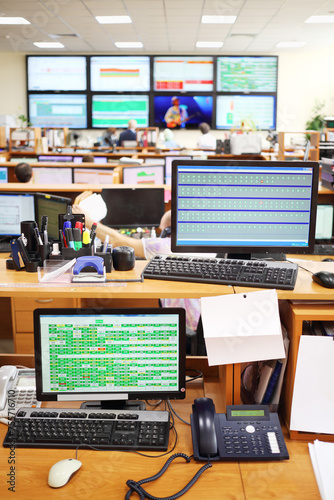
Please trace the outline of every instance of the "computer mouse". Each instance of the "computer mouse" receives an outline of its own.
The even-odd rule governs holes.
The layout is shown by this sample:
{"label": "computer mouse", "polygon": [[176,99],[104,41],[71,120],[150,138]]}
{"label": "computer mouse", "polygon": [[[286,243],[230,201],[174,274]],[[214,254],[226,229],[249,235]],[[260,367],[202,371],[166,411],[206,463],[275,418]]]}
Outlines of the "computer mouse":
{"label": "computer mouse", "polygon": [[80,468],[83,464],[79,460],[73,459],[64,459],[54,464],[51,468],[49,472],[48,481],[48,485],[53,488],[59,488],[66,485],[75,474]]}
{"label": "computer mouse", "polygon": [[334,273],[325,271],[320,271],[312,275],[312,279],[317,283],[322,286],[328,288],[334,288]]}
{"label": "computer mouse", "polygon": [[323,262],[334,262],[334,259],[330,258],[326,258],[321,261]]}

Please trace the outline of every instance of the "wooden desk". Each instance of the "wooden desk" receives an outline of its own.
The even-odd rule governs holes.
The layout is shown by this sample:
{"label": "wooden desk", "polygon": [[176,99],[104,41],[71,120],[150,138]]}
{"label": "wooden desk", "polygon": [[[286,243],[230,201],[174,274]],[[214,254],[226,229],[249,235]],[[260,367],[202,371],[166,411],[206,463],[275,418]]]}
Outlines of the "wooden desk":
{"label": "wooden desk", "polygon": [[[16,495],[8,491],[4,479],[9,470],[8,458],[10,449],[0,448],[0,468],[3,473],[0,479],[0,498],[16,498],[23,499],[32,497],[37,500],[54,499],[52,498],[89,500],[95,498],[118,500],[124,499],[127,490],[126,481],[130,479],[138,480],[149,477],[159,471],[170,455],[154,459],[144,457],[131,453],[85,450],[79,450],[78,458],[83,464],[76,476],[64,487],[58,490],[48,487],[47,480],[49,469],[55,462],[68,458],[75,458],[75,450],[48,449],[16,449]],[[270,498],[276,498],[300,500],[320,498],[306,442],[293,442],[286,438],[290,459],[282,462],[258,462],[238,463],[216,462],[211,469],[207,470],[183,498],[187,500],[202,500],[206,498],[213,500],[266,500]],[[192,461],[188,464],[182,459],[176,459],[161,478],[145,487],[153,496],[164,497],[173,494],[183,488],[204,463]],[[195,398],[205,395],[214,399],[218,413],[226,410],[220,406],[219,387],[209,380],[204,383],[200,380],[188,384],[186,399],[172,403],[177,413],[189,423],[192,403]],[[177,446],[173,453],[182,452],[190,456],[192,452],[191,428],[177,419],[175,423],[178,435]],[[0,424],[0,440],[3,441],[6,430],[5,426]],[[173,445],[175,436],[171,430],[169,449]],[[75,403],[60,406],[77,407]],[[48,403],[44,406],[55,407],[55,403]],[[152,456],[160,454],[147,452]],[[131,499],[139,498],[134,494]]]}

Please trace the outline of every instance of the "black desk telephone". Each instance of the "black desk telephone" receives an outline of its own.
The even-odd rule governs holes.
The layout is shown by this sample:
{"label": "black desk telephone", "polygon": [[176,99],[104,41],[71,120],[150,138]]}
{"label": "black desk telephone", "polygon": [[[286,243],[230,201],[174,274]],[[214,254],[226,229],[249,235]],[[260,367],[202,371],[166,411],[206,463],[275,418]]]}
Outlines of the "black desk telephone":
{"label": "black desk telephone", "polygon": [[256,460],[261,461],[290,459],[284,440],[277,413],[270,413],[267,405],[237,405],[227,406],[227,414],[216,414],[212,399],[206,398],[199,398],[194,400],[191,424],[194,458],[198,460],[238,460]]}

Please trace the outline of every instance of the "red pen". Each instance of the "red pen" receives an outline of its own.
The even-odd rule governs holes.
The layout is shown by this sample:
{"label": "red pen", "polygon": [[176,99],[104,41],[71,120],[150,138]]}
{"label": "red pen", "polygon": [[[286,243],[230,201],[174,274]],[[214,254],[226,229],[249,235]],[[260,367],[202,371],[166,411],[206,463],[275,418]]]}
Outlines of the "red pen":
{"label": "red pen", "polygon": [[83,223],[79,221],[78,220],[75,224],[75,228],[80,228],[81,234],[83,231]]}

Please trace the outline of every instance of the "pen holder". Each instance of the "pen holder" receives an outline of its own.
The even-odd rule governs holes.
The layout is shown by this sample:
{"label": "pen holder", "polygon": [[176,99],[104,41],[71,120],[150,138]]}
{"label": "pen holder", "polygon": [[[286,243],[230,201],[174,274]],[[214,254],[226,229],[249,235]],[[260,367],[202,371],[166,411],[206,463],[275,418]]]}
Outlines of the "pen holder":
{"label": "pen holder", "polygon": [[40,258],[40,261],[44,262],[45,260],[49,258],[50,253],[51,249],[51,245],[49,244],[45,244],[43,245],[38,245],[37,249],[39,258]]}
{"label": "pen holder", "polygon": [[36,258],[32,259],[31,258],[30,262],[27,262],[25,266],[26,273],[27,272],[31,272],[29,273],[37,272],[37,268],[41,265],[41,260],[39,259],[34,259]]}
{"label": "pen holder", "polygon": [[37,250],[37,244],[34,229],[37,225],[36,221],[21,221],[21,232],[25,237],[27,241],[27,245],[26,248],[29,253],[38,251]]}

